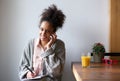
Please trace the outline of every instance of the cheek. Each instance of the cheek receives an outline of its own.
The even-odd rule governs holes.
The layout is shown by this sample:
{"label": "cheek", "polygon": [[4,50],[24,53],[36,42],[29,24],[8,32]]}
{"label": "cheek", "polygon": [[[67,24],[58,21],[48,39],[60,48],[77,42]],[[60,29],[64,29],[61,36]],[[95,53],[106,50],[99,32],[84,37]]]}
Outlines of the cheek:
{"label": "cheek", "polygon": [[50,34],[46,34],[47,37],[49,38],[51,35]]}
{"label": "cheek", "polygon": [[41,33],[43,32],[39,31],[39,35],[43,34]]}
{"label": "cheek", "polygon": [[39,33],[39,35],[43,35],[44,34],[43,31],[40,30]]}

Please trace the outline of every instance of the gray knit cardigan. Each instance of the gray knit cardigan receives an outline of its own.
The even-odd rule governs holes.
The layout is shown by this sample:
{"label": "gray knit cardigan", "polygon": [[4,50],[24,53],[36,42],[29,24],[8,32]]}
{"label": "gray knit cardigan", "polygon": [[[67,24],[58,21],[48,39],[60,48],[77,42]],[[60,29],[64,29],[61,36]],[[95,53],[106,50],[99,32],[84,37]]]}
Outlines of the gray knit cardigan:
{"label": "gray knit cardigan", "polygon": [[[64,42],[59,39],[57,39],[55,43],[51,46],[51,48],[47,50],[42,54],[41,53],[42,60],[43,58],[43,62],[42,65],[43,63],[43,68],[42,75],[39,76],[45,76],[41,78],[45,79],[43,80],[46,81],[61,81],[61,79],[63,72],[65,61],[65,46]],[[21,60],[19,66],[19,76],[21,80],[25,79],[26,78],[26,74],[28,71],[26,67],[25,69],[25,65],[26,65],[30,68],[33,69],[33,61],[34,45],[34,40],[36,39],[31,39],[33,40],[30,40],[27,46],[28,47],[25,47]],[[38,78],[39,81],[44,81],[40,78]]]}

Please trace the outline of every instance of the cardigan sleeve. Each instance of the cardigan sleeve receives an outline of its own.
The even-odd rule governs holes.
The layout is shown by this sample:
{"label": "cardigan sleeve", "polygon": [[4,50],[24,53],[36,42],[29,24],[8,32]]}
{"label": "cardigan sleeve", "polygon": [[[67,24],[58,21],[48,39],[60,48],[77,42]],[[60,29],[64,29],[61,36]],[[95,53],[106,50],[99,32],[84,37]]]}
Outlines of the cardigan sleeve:
{"label": "cardigan sleeve", "polygon": [[65,45],[63,41],[59,40],[55,43],[56,44],[52,46],[54,47],[52,47],[46,51],[43,55],[43,57],[42,57],[44,61],[43,66],[44,64],[44,72],[45,74],[50,76],[53,77],[58,77],[62,75],[63,70],[65,62]]}
{"label": "cardigan sleeve", "polygon": [[19,68],[19,77],[20,79],[24,79],[26,76],[27,71],[28,72],[27,68],[24,66],[26,65],[30,68],[32,69],[32,63],[31,65],[32,60],[33,46],[33,40],[31,40],[25,48],[20,61]]}

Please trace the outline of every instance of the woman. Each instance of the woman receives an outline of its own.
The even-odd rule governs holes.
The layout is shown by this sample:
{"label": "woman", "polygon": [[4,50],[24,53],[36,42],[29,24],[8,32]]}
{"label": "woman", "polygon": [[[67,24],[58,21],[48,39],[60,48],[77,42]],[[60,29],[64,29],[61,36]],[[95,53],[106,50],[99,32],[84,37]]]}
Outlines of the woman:
{"label": "woman", "polygon": [[56,31],[60,28],[62,28],[63,22],[64,24],[65,16],[61,10],[58,10],[56,6],[55,5],[51,5],[51,6],[47,8],[49,9],[45,9],[43,13],[41,14],[41,18],[39,28],[39,37],[30,41],[25,49],[20,62],[19,71],[19,76],[21,80],[36,81],[61,81],[61,79],[63,71],[65,60],[65,46],[63,41],[59,39],[57,39]]}

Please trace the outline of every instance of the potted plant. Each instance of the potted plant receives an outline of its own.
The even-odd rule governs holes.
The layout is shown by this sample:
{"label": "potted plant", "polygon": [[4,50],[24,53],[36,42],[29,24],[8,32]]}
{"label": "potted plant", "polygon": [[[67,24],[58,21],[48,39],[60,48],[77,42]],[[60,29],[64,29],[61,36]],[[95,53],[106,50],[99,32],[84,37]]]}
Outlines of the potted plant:
{"label": "potted plant", "polygon": [[94,62],[102,62],[102,58],[104,57],[105,49],[104,45],[101,43],[95,43],[93,46],[92,50],[93,54],[93,58]]}

